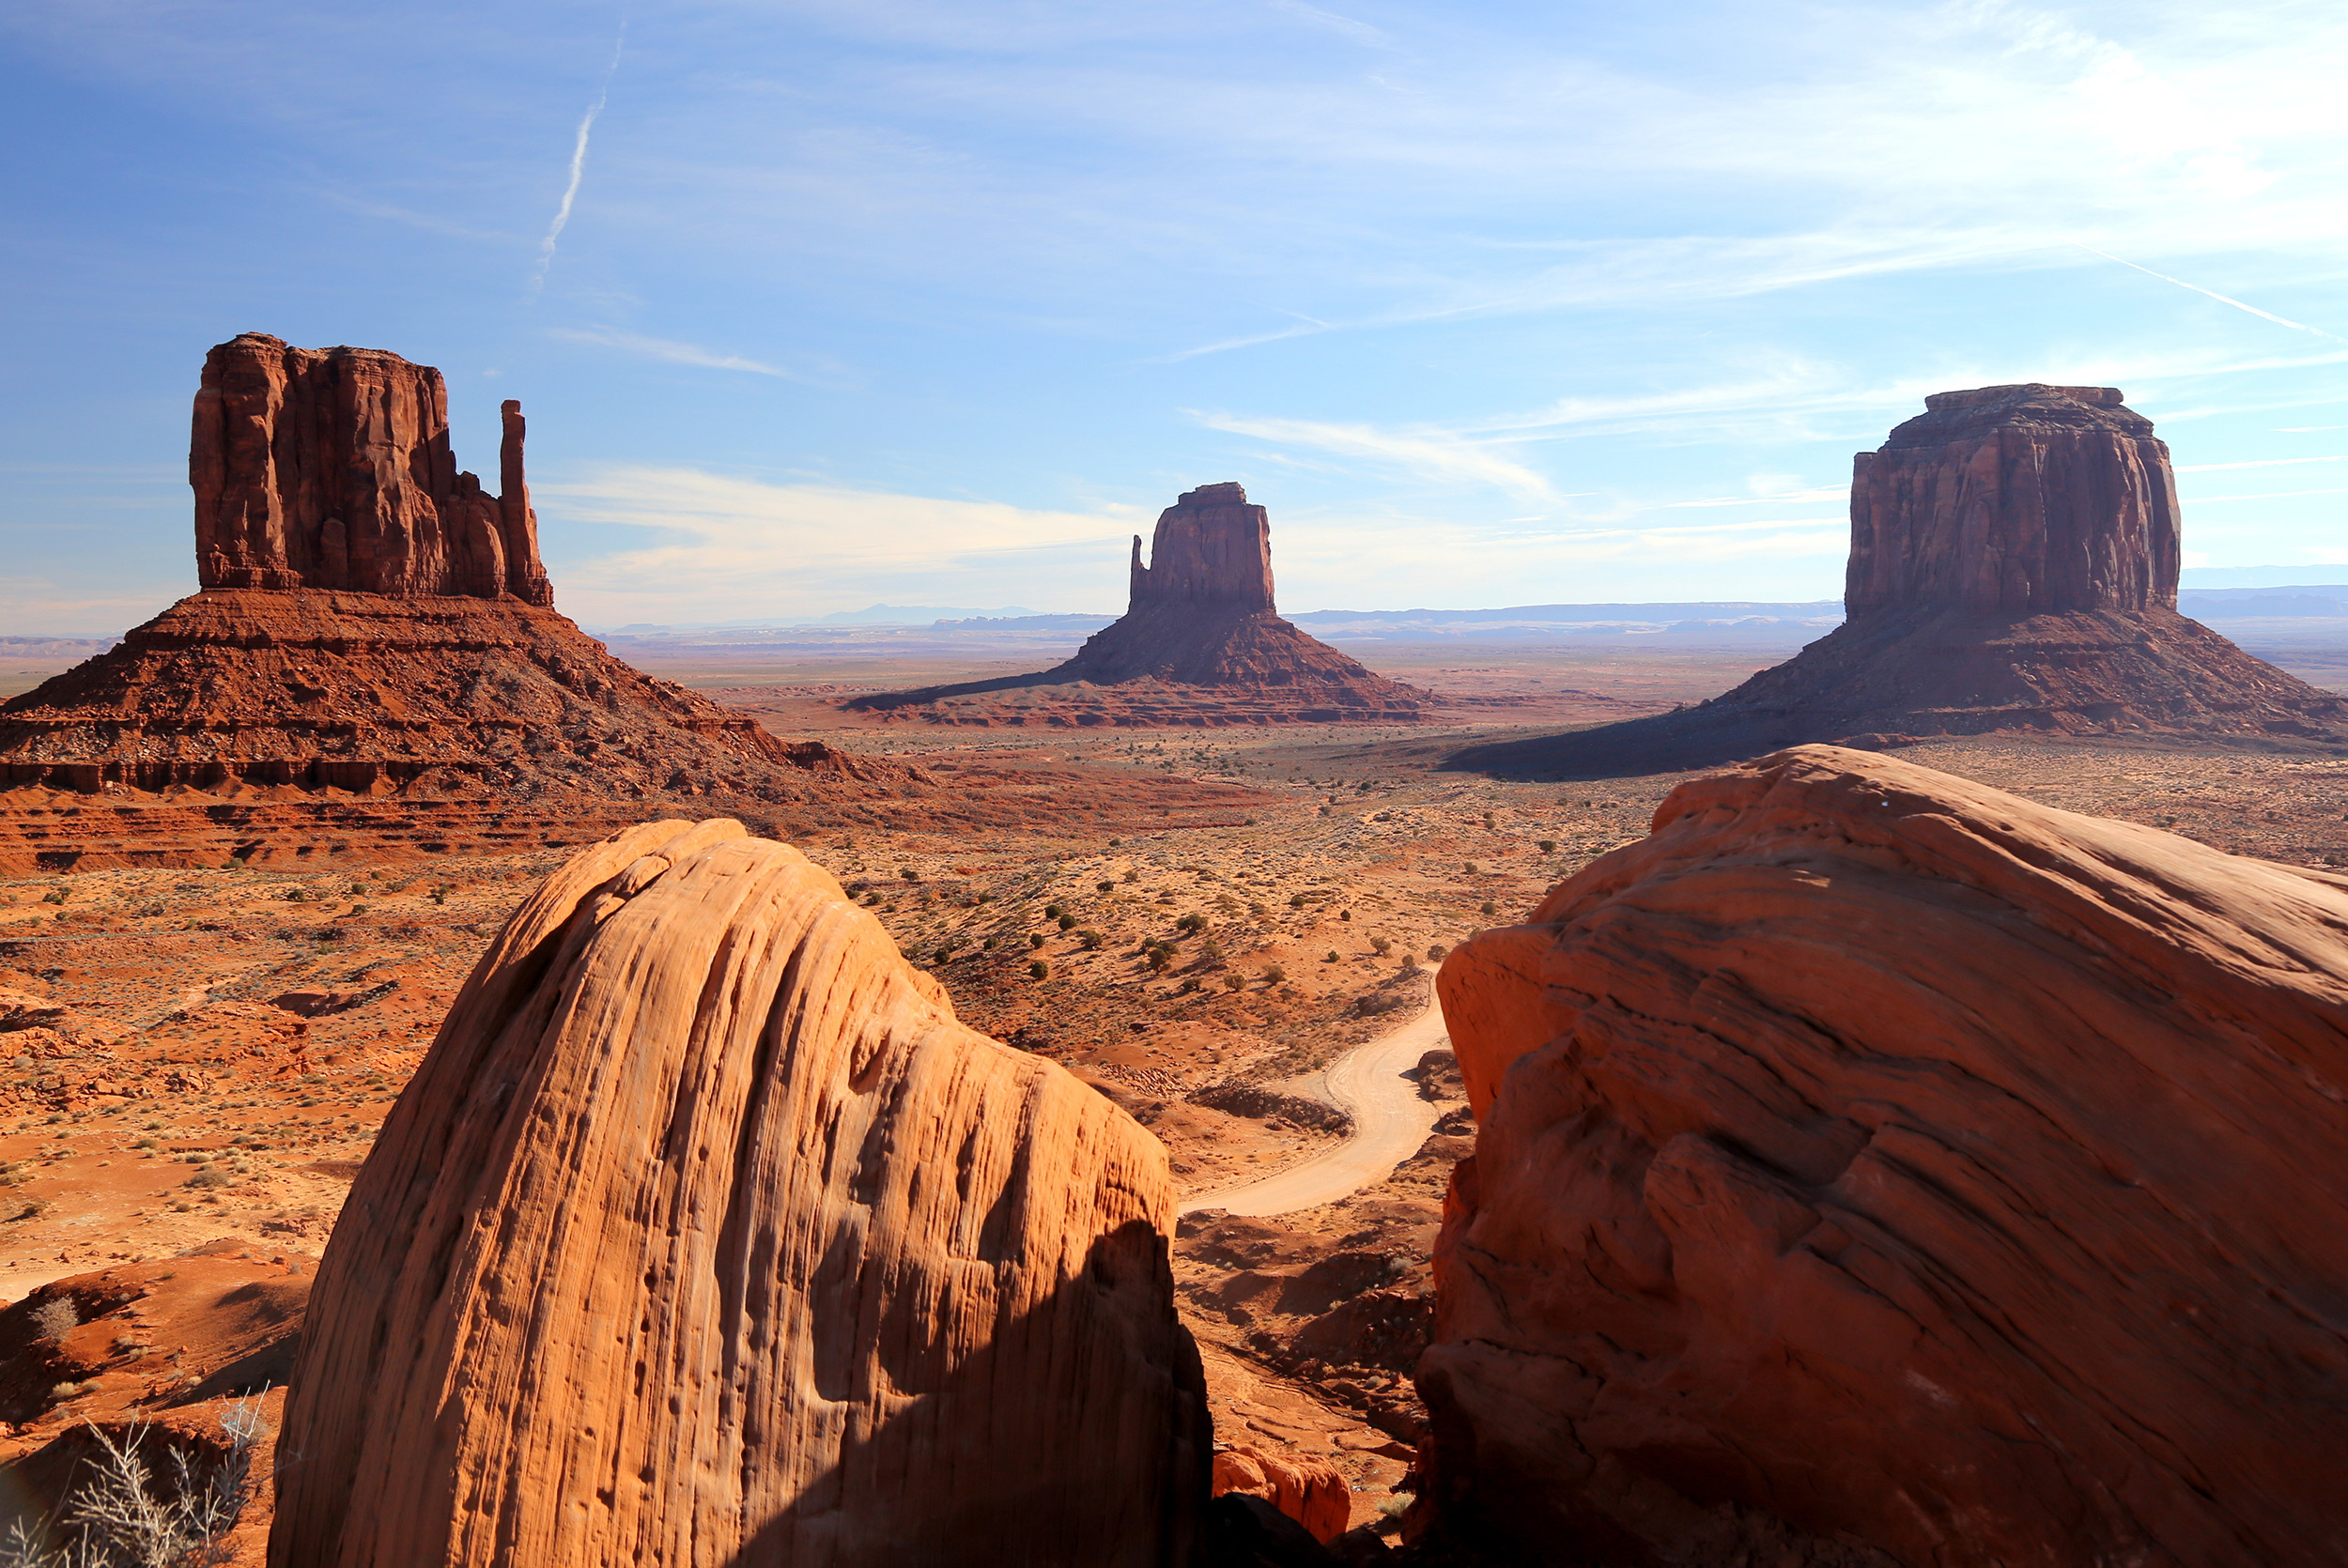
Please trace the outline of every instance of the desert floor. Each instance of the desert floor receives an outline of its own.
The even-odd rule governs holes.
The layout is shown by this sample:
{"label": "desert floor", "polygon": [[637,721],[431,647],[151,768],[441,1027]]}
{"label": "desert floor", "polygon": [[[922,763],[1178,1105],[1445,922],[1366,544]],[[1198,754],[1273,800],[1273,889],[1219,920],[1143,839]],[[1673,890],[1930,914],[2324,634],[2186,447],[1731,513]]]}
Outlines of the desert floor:
{"label": "desert floor", "polygon": [[[1444,770],[1444,753],[1468,742],[1655,710],[1720,691],[1783,653],[1350,647],[1384,672],[1459,696],[1523,698],[1503,723],[1167,731],[950,730],[843,718],[827,705],[842,695],[1038,667],[875,653],[680,659],[654,672],[706,688],[788,733],[904,757],[952,749],[1244,786],[1254,794],[1242,822],[1088,836],[1080,824],[984,838],[858,830],[798,843],[947,985],[965,1020],[1001,1039],[1062,1062],[1161,1136],[1185,1194],[1227,1188],[1307,1159],[1339,1139],[1322,1075],[1342,1053],[1422,1014],[1440,954],[1483,925],[1519,918],[1550,886],[1645,831],[1677,775],[1563,785],[1500,781]],[[283,870],[243,868],[101,870],[0,882],[0,1299],[108,1264],[210,1252],[303,1266],[323,1249],[349,1179],[470,967],[514,903],[560,855],[541,853]],[[1183,1311],[1206,1355],[1220,1439],[1320,1453],[1354,1478],[1357,1520],[1391,1508],[1418,1429],[1406,1370],[1429,1309],[1428,1262],[1450,1166],[1471,1143],[1457,1077],[1434,1063],[1421,1081],[1436,1130],[1391,1176],[1308,1212],[1241,1218],[1208,1210],[1184,1216],[1173,1261]],[[2348,864],[2348,760],[2002,740],[1923,743],[1899,755],[2067,808],[2139,821],[2236,853],[2309,865]],[[2301,672],[2329,685],[2342,676],[2310,656]]]}

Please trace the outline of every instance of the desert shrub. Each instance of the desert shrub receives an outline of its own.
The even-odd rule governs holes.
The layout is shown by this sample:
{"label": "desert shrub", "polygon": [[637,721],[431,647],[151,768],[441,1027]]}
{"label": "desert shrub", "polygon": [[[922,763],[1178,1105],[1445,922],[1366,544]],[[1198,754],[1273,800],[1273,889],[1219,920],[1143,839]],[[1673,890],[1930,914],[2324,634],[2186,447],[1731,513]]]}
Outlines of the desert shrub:
{"label": "desert shrub", "polygon": [[1154,973],[1161,973],[1171,967],[1175,955],[1175,949],[1168,945],[1151,945],[1145,951],[1145,961],[1149,969]]}
{"label": "desert shrub", "polygon": [[1044,961],[1037,960],[1031,961],[1027,972],[1032,979],[1042,980],[1049,976],[1049,966]]}
{"label": "desert shrub", "polygon": [[1481,913],[1488,916],[1496,915],[1497,908],[1495,902],[1488,899],[1482,902],[1479,907]]}
{"label": "desert shrub", "polygon": [[228,1173],[216,1165],[207,1164],[199,1166],[183,1185],[191,1188],[205,1189],[224,1187],[230,1184],[232,1179]]}
{"label": "desert shrub", "polygon": [[81,1319],[77,1305],[70,1296],[56,1296],[41,1303],[32,1314],[35,1325],[43,1339],[54,1341],[60,1339],[68,1332],[80,1326]]}
{"label": "desert shrub", "polygon": [[1322,961],[1326,963],[1336,963],[1340,961],[1340,956],[1337,951],[1332,949],[1327,952]]}
{"label": "desert shrub", "polygon": [[1121,881],[1125,884],[1130,884],[1138,883],[1140,879],[1137,869],[1129,869],[1123,874]]}
{"label": "desert shrub", "polygon": [[1236,992],[1244,989],[1246,983],[1244,976],[1235,973],[1223,976],[1222,983],[1227,990]]}
{"label": "desert shrub", "polygon": [[1548,838],[1537,840],[1537,846],[1542,853],[1554,853],[1558,846],[1558,840]]}
{"label": "desert shrub", "polygon": [[1096,891],[1102,893],[1109,893],[1114,891],[1117,884],[1114,881],[1104,881],[1096,884]]}
{"label": "desert shrub", "polygon": [[1208,922],[1202,915],[1193,912],[1181,916],[1174,922],[1176,929],[1186,933],[1194,934],[1206,929]]}
{"label": "desert shrub", "polygon": [[1030,933],[1027,940],[1030,948],[1040,948],[1044,945],[1046,938],[1042,933]]}
{"label": "desert shrub", "polygon": [[1305,895],[1300,892],[1291,895],[1289,900],[1290,907],[1294,910],[1301,910],[1305,907],[1306,901]]}
{"label": "desert shrub", "polygon": [[1426,957],[1430,961],[1440,961],[1445,956],[1448,950],[1444,945],[1438,943],[1429,945],[1426,951]]}
{"label": "desert shrub", "polygon": [[1105,945],[1105,938],[1102,932],[1092,928],[1080,928],[1074,933],[1081,946],[1088,951],[1099,950]]}
{"label": "desert shrub", "polygon": [[1077,917],[1072,914],[1063,913],[1057,917],[1057,923],[1061,930],[1066,931],[1074,930],[1078,924]]}
{"label": "desert shrub", "polygon": [[1390,939],[1381,936],[1370,938],[1370,945],[1374,953],[1382,957],[1386,956],[1391,950],[1393,945]]}
{"label": "desert shrub", "polygon": [[1058,919],[1065,912],[1065,906],[1057,902],[1046,904],[1043,914],[1047,919]]}
{"label": "desert shrub", "polygon": [[184,1447],[169,1445],[160,1474],[147,1459],[152,1427],[142,1418],[118,1436],[85,1422],[97,1450],[87,1475],[45,1521],[18,1516],[0,1544],[0,1568],[202,1568],[227,1561],[226,1539],[254,1492],[253,1453],[262,1429],[259,1395],[237,1402],[220,1419],[227,1442],[224,1453],[209,1463],[197,1462]]}
{"label": "desert shrub", "polygon": [[1287,980],[1287,974],[1283,966],[1277,963],[1264,965],[1260,972],[1261,976],[1268,984],[1278,985]]}

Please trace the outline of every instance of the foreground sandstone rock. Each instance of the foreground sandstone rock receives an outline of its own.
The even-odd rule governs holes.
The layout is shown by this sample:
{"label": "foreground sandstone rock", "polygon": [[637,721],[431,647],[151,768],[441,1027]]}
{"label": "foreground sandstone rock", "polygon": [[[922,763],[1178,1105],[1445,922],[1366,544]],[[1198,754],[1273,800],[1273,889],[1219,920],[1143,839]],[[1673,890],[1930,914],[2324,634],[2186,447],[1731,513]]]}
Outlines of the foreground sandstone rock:
{"label": "foreground sandstone rock", "polygon": [[845,708],[952,724],[1084,726],[1221,725],[1344,721],[1416,722],[1436,700],[1431,694],[1381,676],[1278,617],[1274,606],[1267,509],[1248,502],[1243,486],[1228,482],[1183,493],[1158,519],[1147,566],[1139,536],[1134,538],[1128,612],[1094,636],[1068,662],[1041,673],[857,698]]}
{"label": "foreground sandstone rock", "polygon": [[2303,1564],[2340,1560],[2348,1533],[2337,1460],[2348,1442],[2348,1191],[2331,1174],[2348,1136],[2348,879],[2232,856],[2148,828],[2065,813],[1897,761],[1814,746],[1676,790],[1647,839],[1603,857],[1556,889],[1522,925],[1483,932],[1445,961],[1439,989],[1481,1128],[1474,1160],[1460,1166],[1438,1254],[1439,1322],[1419,1379],[1434,1419],[1429,1499],[1437,1528],[1481,1529],[1524,1560],[1622,1563],[1746,1560],[1930,1564]]}
{"label": "foreground sandstone rock", "polygon": [[648,823],[580,853],[524,902],[476,969],[356,1182],[320,1271],[283,1439],[287,1454],[270,1560],[280,1568],[483,1564],[1182,1564],[1208,1479],[1208,1442],[1197,1354],[1175,1321],[1165,1248],[1174,1196],[1162,1146],[1106,1100],[1058,1068],[963,1028],[936,986],[905,964],[882,929],[796,852],[721,822]]}
{"label": "foreground sandstone rock", "polygon": [[1926,412],[1897,426],[1880,450],[1855,456],[1845,624],[1792,658],[1699,707],[1568,735],[1476,749],[1473,765],[1582,776],[1709,766],[1798,742],[2016,731],[2058,736],[2186,736],[2293,750],[2348,746],[2348,702],[2285,673],[2176,611],[2181,517],[2167,448],[2116,390],[2030,383],[1931,394]]}

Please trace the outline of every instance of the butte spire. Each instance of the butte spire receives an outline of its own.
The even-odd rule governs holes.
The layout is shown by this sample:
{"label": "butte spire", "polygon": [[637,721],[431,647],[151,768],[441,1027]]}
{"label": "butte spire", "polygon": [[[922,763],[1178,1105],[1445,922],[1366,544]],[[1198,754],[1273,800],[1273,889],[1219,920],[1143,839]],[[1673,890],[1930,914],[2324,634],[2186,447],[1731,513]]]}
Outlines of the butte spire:
{"label": "butte spire", "polygon": [[2177,610],[2181,515],[2168,448],[2116,389],[2030,383],[1936,393],[1877,451],[1855,456],[1844,624],[1788,661],[1695,708],[1561,736],[1469,749],[1456,760],[1470,767],[1599,776],[1706,766],[1810,741],[1882,745],[1908,739],[1997,733],[2145,741],[2168,737],[2279,749],[2329,749],[2348,744],[2348,703],[2259,659]]}
{"label": "butte spire", "polygon": [[954,725],[1212,726],[1303,722],[1419,722],[1438,701],[1434,695],[1376,674],[1277,616],[1274,600],[1268,513],[1233,482],[1186,491],[1157,520],[1147,564],[1138,534],[1132,543],[1129,609],[1062,665],[1039,673],[857,698],[846,709]]}

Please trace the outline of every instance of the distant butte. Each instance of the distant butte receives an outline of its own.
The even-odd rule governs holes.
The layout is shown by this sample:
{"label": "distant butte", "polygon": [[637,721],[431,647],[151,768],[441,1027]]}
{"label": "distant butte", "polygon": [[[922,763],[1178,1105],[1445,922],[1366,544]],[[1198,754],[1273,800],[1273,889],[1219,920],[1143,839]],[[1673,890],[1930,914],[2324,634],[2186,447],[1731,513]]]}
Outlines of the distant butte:
{"label": "distant butte", "polygon": [[2180,560],[2180,512],[2168,449],[2117,389],[2024,383],[1929,395],[1926,412],[1897,426],[1881,449],[1855,456],[1845,623],[1788,661],[1695,708],[1564,735],[1468,749],[1455,762],[1490,771],[1605,776],[1712,765],[1797,744],[1831,740],[1869,746],[1930,736],[2000,733],[2192,740],[2265,748],[2328,751],[2348,745],[2348,702],[2264,663],[2176,609]]}
{"label": "distant butte", "polygon": [[1420,723],[1438,700],[1432,694],[1378,675],[1280,618],[1275,610],[1266,508],[1249,502],[1241,484],[1225,482],[1186,492],[1158,518],[1146,566],[1139,536],[1134,538],[1129,609],[1059,667],[1038,673],[861,697],[843,704],[846,710],[947,724],[1082,726],[1218,726],[1303,722]]}

